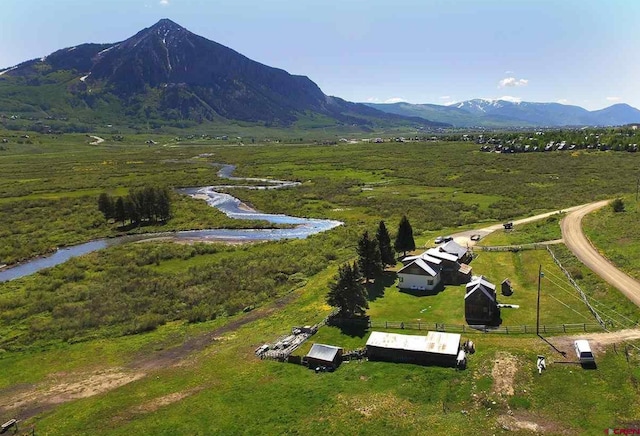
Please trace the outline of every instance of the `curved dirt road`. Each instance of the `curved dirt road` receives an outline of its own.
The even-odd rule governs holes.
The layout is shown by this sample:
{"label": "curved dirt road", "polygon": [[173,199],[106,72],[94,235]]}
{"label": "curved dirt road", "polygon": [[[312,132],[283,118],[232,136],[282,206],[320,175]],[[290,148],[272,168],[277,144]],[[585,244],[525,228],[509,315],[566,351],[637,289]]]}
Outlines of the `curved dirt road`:
{"label": "curved dirt road", "polygon": [[581,262],[611,285],[618,289],[630,300],[635,304],[640,307],[640,282],[630,277],[621,271],[611,263],[596,250],[583,233],[581,223],[583,217],[588,214],[607,205],[609,200],[597,202],[582,206],[567,215],[561,222],[561,228],[563,237],[565,244]]}
{"label": "curved dirt road", "polygon": [[[462,246],[471,247],[475,245],[476,241],[471,240],[470,237],[475,234],[479,235],[483,238],[493,232],[503,228],[503,224],[500,223],[483,228],[464,231],[456,233],[453,236],[455,241]],[[543,219],[556,214],[577,211],[592,204],[590,204],[575,206],[565,209],[548,212],[525,218],[512,221],[515,226]]]}

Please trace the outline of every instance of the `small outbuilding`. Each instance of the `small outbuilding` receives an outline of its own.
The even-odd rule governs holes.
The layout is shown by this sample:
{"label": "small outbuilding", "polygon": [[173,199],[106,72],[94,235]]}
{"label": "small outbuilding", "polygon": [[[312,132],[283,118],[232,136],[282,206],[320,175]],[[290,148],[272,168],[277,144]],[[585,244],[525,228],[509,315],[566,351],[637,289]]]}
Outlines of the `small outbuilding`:
{"label": "small outbuilding", "polygon": [[502,295],[509,296],[513,295],[513,291],[510,280],[506,277],[501,284],[501,291]]}
{"label": "small outbuilding", "polygon": [[460,348],[460,334],[437,332],[428,332],[427,336],[406,335],[373,331],[370,336],[366,345],[368,359],[372,361],[384,361],[400,363],[409,363],[423,365],[434,365],[455,367]]}
{"label": "small outbuilding", "polygon": [[498,325],[500,318],[500,308],[499,310],[496,294],[496,286],[489,282],[484,276],[474,277],[466,286],[465,301],[465,316],[466,320],[469,325]]}
{"label": "small outbuilding", "polygon": [[310,368],[323,367],[328,367],[337,368],[342,361],[343,350],[342,348],[329,345],[314,343],[309,352],[305,357],[305,360]]}

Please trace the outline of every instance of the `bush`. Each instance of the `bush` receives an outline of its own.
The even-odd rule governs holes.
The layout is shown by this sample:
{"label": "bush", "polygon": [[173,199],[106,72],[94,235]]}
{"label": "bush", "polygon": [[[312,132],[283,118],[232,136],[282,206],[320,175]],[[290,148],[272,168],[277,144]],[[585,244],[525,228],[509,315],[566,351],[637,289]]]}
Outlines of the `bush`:
{"label": "bush", "polygon": [[625,210],[625,206],[623,200],[620,198],[616,198],[611,204],[612,208],[615,213],[624,212]]}

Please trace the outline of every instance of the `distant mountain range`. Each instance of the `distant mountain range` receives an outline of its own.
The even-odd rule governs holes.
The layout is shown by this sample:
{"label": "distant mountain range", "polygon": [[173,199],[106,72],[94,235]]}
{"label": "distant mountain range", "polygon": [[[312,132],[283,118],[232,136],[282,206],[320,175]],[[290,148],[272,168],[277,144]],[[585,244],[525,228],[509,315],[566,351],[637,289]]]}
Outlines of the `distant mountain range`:
{"label": "distant mountain range", "polygon": [[405,103],[383,104],[365,103],[370,107],[393,114],[418,117],[450,124],[456,127],[485,127],[489,128],[508,127],[546,127],[583,126],[604,126],[623,125],[633,123],[640,123],[640,110],[625,104],[616,104],[601,110],[589,111],[581,107],[554,103],[515,102],[501,100],[473,99],[446,106],[431,104],[413,104]]}
{"label": "distant mountain range", "polygon": [[31,60],[0,72],[0,115],[67,120],[90,124],[107,124],[125,123],[133,127],[144,126],[158,127],[167,125],[182,127],[205,122],[240,122],[270,126],[299,126],[307,128],[343,125],[365,129],[383,126],[409,126],[422,128],[447,127],[446,123],[431,122],[423,118],[383,112],[364,105],[325,95],[308,77],[292,75],[283,70],[260,64],[224,46],[194,34],[168,19],[164,19],[119,44],[85,44],[60,50],[44,58]]}

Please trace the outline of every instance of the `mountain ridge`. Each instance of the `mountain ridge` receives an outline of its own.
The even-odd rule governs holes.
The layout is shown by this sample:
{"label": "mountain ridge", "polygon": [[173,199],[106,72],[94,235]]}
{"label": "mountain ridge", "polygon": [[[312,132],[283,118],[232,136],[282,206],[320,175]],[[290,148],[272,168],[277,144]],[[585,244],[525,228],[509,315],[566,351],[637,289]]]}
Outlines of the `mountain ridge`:
{"label": "mountain ridge", "polygon": [[446,127],[445,123],[434,123],[419,117],[410,117],[382,112],[361,104],[348,102],[337,97],[328,96],[307,76],[292,75],[284,70],[256,62],[232,49],[193,33],[168,19],[164,19],[123,41],[107,44],[84,44],[56,51],[45,57],[24,62],[0,73],[0,111],[71,117],[88,122],[112,123],[114,118],[124,122],[132,120],[140,124],[149,123],[155,125],[212,122],[242,122],[274,126],[290,126],[302,120],[322,126],[327,124],[348,125],[364,129],[382,125],[410,125],[421,128]]}
{"label": "mountain ridge", "polygon": [[472,99],[446,106],[433,104],[412,104],[404,102],[389,104],[364,103],[369,106],[381,110],[400,115],[422,116],[427,117],[431,120],[450,123],[456,127],[557,127],[594,125],[592,126],[608,126],[621,125],[640,122],[640,110],[624,103],[619,103],[600,110],[589,111],[579,106],[556,103],[516,102],[499,99]]}

